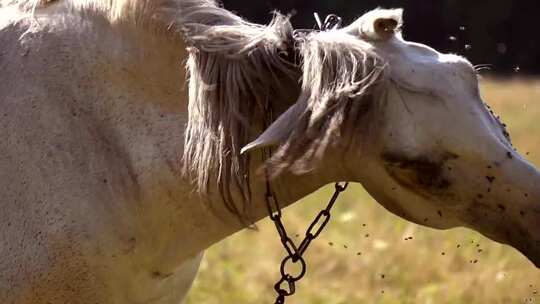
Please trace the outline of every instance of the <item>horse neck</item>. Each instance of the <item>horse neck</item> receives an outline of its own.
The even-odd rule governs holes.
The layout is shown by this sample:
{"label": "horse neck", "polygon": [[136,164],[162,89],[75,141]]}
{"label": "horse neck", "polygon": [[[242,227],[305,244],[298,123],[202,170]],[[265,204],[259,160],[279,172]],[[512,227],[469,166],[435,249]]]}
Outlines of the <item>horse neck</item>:
{"label": "horse neck", "polygon": [[[78,58],[77,67],[81,79],[63,79],[58,81],[66,83],[75,82],[82,83],[79,93],[81,111],[92,117],[92,122],[99,130],[100,136],[118,150],[130,172],[130,183],[136,185],[126,190],[133,199],[123,201],[124,208],[143,208],[138,214],[146,224],[148,230],[164,239],[170,234],[170,252],[178,252],[172,263],[179,262],[236,232],[247,227],[237,217],[226,209],[215,184],[207,196],[197,195],[191,182],[183,177],[180,171],[187,114],[187,86],[182,64],[186,59],[185,45],[180,39],[164,35],[157,35],[130,25],[120,25],[113,27],[107,22],[98,18],[82,27],[78,24],[72,24],[73,29],[62,29],[71,52],[76,53]],[[277,195],[281,207],[288,206],[327,183],[336,180],[334,167],[323,165],[318,169],[301,176],[286,173],[272,181],[271,185]],[[244,211],[254,223],[267,216],[264,200],[267,185],[264,177],[256,173],[260,164],[254,163],[252,167],[252,202]],[[274,108],[284,110],[290,105],[276,104]]]}

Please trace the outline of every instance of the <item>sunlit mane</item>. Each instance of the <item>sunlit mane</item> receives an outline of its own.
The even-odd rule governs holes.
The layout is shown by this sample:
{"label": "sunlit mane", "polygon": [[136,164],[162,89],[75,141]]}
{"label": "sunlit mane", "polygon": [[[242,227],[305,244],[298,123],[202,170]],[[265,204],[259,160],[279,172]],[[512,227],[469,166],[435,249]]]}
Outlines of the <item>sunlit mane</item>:
{"label": "sunlit mane", "polygon": [[0,0],[0,7],[8,7],[6,6],[18,7],[21,11],[33,14],[39,13],[43,9],[57,7],[61,7],[76,12],[95,14],[101,16],[106,17],[112,24],[117,23],[131,24],[142,27],[149,27],[169,30],[174,29],[175,26],[189,22],[193,22],[210,25],[214,22],[221,21],[237,22],[241,19],[233,14],[217,6],[215,0]]}
{"label": "sunlit mane", "polygon": [[[310,34],[300,41],[291,41],[292,29],[287,19],[278,14],[268,28],[243,22],[226,26],[202,26],[202,32],[193,24],[189,30],[197,33],[188,35],[193,41],[188,67],[190,78],[190,100],[189,119],[184,157],[185,170],[194,176],[200,191],[204,194],[215,183],[229,208],[237,213],[231,192],[232,188],[239,190],[245,203],[250,203],[249,176],[250,163],[248,156],[241,154],[241,147],[258,134],[253,134],[253,126],[260,126],[269,100],[274,100],[276,91],[287,83],[298,83],[297,91],[301,95],[292,96],[287,107],[296,103],[305,106],[295,121],[290,134],[283,134],[284,141],[278,148],[272,159],[267,163],[274,176],[285,170],[300,172],[308,170],[316,165],[328,147],[366,125],[359,121],[370,107],[372,89],[382,78],[385,65],[376,55],[369,51],[368,44],[344,32],[334,31]],[[291,49],[296,53],[300,61],[297,66],[286,63],[279,55]]]}
{"label": "sunlit mane", "polygon": [[[187,66],[189,75],[189,120],[185,137],[185,147],[183,160],[185,173],[193,176],[200,192],[205,194],[209,189],[209,185],[216,184],[227,207],[236,214],[241,213],[233,202],[232,189],[237,189],[244,203],[249,203],[251,199],[249,188],[249,157],[241,154],[241,149],[255,134],[258,125],[260,129],[263,112],[272,97],[277,97],[279,91],[283,90],[284,84],[297,81],[298,75],[297,68],[280,58],[280,53],[286,52],[287,42],[291,38],[292,28],[288,19],[278,14],[269,26],[265,27],[248,23],[239,19],[229,25],[211,26],[198,23],[186,24],[186,31],[192,45]],[[231,14],[223,10],[224,17]]]}
{"label": "sunlit mane", "polygon": [[323,156],[328,147],[333,144],[342,143],[344,148],[351,143],[353,133],[359,134],[359,129],[368,127],[368,121],[361,120],[369,110],[374,108],[373,97],[373,87],[381,81],[386,65],[377,55],[371,52],[368,44],[343,32],[337,31],[330,31],[311,34],[299,46],[300,52],[303,62],[302,91],[297,103],[305,107],[301,115],[297,118],[290,134],[286,136],[270,162],[269,165],[274,176],[280,173],[284,170],[289,169],[296,173],[301,173],[312,169]]}

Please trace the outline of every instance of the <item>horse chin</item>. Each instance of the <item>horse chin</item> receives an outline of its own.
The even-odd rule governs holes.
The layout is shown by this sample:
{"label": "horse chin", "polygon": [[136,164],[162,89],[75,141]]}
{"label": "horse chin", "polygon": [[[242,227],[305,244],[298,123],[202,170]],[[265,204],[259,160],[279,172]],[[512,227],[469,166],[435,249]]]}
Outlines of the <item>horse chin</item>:
{"label": "horse chin", "polygon": [[462,216],[463,224],[498,242],[509,245],[520,251],[533,263],[540,269],[540,172],[516,153],[515,157],[495,168],[492,176],[487,176],[491,184],[491,193],[487,193],[483,198],[477,196],[463,212]]}
{"label": "horse chin", "polygon": [[[533,237],[526,227],[518,224],[514,226],[501,228],[498,234],[487,233],[483,233],[481,228],[474,228],[493,240],[510,246],[514,248],[520,252],[540,270],[540,240]],[[540,217],[537,217],[536,221],[540,224]]]}
{"label": "horse chin", "polygon": [[540,214],[532,215],[530,217],[535,219],[528,221],[520,222],[519,219],[514,219],[510,217],[503,217],[498,220],[494,220],[490,215],[483,212],[482,215],[482,221],[477,219],[475,223],[467,226],[479,232],[494,241],[511,246],[522,253],[526,257],[538,268],[540,269],[540,239],[536,236],[540,230]]}

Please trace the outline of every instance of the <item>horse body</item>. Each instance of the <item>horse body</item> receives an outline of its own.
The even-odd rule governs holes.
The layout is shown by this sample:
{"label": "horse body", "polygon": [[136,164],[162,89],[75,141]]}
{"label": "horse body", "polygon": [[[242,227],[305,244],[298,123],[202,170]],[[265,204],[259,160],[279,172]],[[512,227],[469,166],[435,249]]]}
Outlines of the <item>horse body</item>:
{"label": "horse body", "polygon": [[186,293],[196,272],[202,251],[210,242],[208,234],[217,232],[204,220],[207,211],[179,178],[178,159],[182,152],[184,125],[186,121],[186,97],[181,84],[185,74],[179,66],[186,53],[180,40],[171,45],[167,38],[108,27],[105,21],[85,23],[81,16],[59,12],[36,17],[39,26],[24,18],[0,29],[2,81],[0,85],[2,117],[1,173],[2,205],[0,296],[2,303],[178,303]]}
{"label": "horse body", "polygon": [[[31,14],[12,5],[0,8],[0,142],[0,191],[0,299],[2,303],[178,303],[184,298],[196,273],[204,249],[245,227],[233,210],[240,210],[254,222],[267,216],[263,198],[266,190],[264,178],[250,178],[264,162],[256,157],[244,163],[246,155],[267,145],[281,145],[271,161],[272,185],[283,208],[330,182],[344,180],[362,182],[368,191],[389,210],[412,221],[438,228],[467,225],[521,250],[533,260],[538,258],[536,246],[522,235],[537,240],[537,218],[529,202],[506,193],[507,199],[496,203],[520,202],[514,211],[524,219],[518,224],[521,236],[490,228],[499,217],[487,203],[478,204],[479,210],[457,204],[476,196],[452,174],[459,174],[472,183],[484,179],[485,171],[466,172],[482,157],[498,163],[493,191],[518,180],[531,199],[538,196],[537,172],[521,158],[503,161],[509,146],[496,125],[473,100],[475,95],[469,84],[472,67],[464,60],[395,38],[394,31],[400,20],[400,11],[381,11],[369,14],[342,30],[310,36],[303,50],[304,66],[281,62],[296,55],[288,53],[288,24],[283,19],[268,27],[251,25],[207,0],[182,0],[174,1],[115,1],[111,7],[88,7],[75,1],[53,1]],[[430,142],[446,129],[420,117],[441,115],[438,106],[457,96],[451,90],[468,92],[467,98],[453,110],[454,118],[468,111],[481,119],[482,127],[463,117],[474,140],[455,140],[455,134]],[[371,139],[370,144],[358,143],[362,152],[351,154],[355,161],[343,162],[343,148],[332,140],[357,135]],[[264,130],[265,101],[277,118],[261,136],[246,147],[247,141]],[[485,133],[494,134],[484,150],[475,150],[474,141],[486,138]],[[196,171],[198,186],[209,191],[197,196],[189,172]],[[362,118],[374,117],[377,129],[346,117]],[[383,15],[384,35],[377,36],[378,13]],[[176,31],[176,23],[188,27],[186,37]],[[181,67],[187,60],[191,78],[187,78]],[[453,165],[456,173],[442,172],[442,166]],[[448,137],[459,149],[443,145]],[[302,79],[302,87],[285,75]],[[422,115],[402,116],[413,109]],[[426,73],[437,82],[424,82]],[[348,134],[340,127],[354,125]]]}

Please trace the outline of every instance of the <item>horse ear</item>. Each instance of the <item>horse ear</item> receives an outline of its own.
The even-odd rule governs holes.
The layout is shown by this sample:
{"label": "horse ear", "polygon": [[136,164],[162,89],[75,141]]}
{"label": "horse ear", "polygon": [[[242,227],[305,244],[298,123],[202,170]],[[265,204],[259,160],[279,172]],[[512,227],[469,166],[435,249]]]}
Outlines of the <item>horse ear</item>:
{"label": "horse ear", "polygon": [[300,118],[306,111],[307,104],[303,98],[293,105],[274,122],[256,139],[242,148],[241,152],[242,154],[261,148],[278,145],[286,140],[294,129]]}
{"label": "horse ear", "polygon": [[389,40],[391,38],[397,33],[402,25],[403,9],[376,9],[365,14],[348,27],[350,32],[358,35],[364,39],[370,40],[381,41]]}

